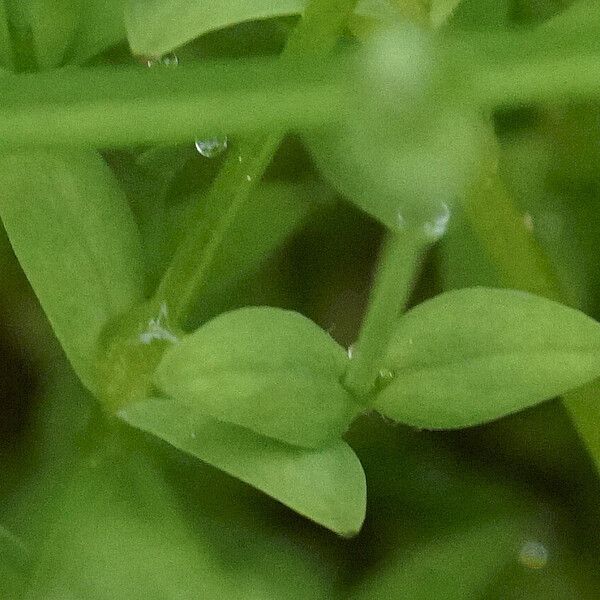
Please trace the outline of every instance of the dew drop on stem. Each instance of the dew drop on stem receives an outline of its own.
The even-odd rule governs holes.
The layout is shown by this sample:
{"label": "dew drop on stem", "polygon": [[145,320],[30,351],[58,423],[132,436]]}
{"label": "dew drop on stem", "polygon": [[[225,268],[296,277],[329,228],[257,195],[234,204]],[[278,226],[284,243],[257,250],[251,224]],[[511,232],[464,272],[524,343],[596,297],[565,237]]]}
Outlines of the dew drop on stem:
{"label": "dew drop on stem", "polygon": [[[195,140],[195,146],[198,153],[207,158],[213,158],[220,155],[227,149],[229,139],[225,136],[220,136]],[[151,68],[159,66],[172,68],[179,66],[179,60],[176,54],[170,53],[159,57],[151,57],[146,59],[146,63],[147,67]]]}
{"label": "dew drop on stem", "polygon": [[407,230],[420,231],[425,240],[432,243],[439,240],[447,231],[451,215],[450,209],[446,203],[441,203],[435,214],[429,217],[422,217],[411,215],[407,216],[402,210],[397,213],[396,222],[398,230]]}

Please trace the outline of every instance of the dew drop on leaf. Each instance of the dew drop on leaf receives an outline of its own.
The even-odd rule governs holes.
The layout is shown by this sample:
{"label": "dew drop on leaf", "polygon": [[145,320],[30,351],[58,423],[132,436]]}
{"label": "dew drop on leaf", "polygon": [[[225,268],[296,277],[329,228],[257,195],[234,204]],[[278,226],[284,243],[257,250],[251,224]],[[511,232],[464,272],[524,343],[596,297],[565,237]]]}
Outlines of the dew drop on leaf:
{"label": "dew drop on leaf", "polygon": [[207,158],[213,158],[223,153],[227,149],[228,143],[228,139],[225,135],[224,137],[217,137],[205,139],[200,139],[195,141],[195,146],[198,153]]}

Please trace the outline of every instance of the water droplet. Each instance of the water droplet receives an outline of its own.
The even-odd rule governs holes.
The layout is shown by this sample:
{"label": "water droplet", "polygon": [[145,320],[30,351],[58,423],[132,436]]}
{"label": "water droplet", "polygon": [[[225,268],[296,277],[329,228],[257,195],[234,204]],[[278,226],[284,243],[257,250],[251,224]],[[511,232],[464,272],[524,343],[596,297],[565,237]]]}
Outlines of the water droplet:
{"label": "water droplet", "polygon": [[158,317],[149,320],[146,330],[139,334],[139,340],[143,345],[148,345],[157,340],[167,341],[172,343],[176,343],[180,340],[174,333],[169,330],[166,323],[168,320],[168,310],[166,304],[162,303],[159,309]]}
{"label": "water droplet", "polygon": [[444,235],[447,230],[451,215],[449,207],[444,203],[441,208],[441,212],[432,220],[427,222],[423,225],[423,230],[427,238],[433,241],[437,241]]}
{"label": "water droplet", "polygon": [[406,220],[404,216],[400,211],[397,216],[397,225],[399,229],[403,229],[407,226]]}
{"label": "water droplet", "polygon": [[243,159],[241,155],[239,155],[238,158],[238,162],[241,163],[243,162]]}
{"label": "water droplet", "polygon": [[252,177],[250,175],[246,175],[246,179],[249,183],[250,182],[252,181]]}
{"label": "water droplet", "polygon": [[177,55],[173,53],[169,53],[160,57],[154,57],[146,59],[146,65],[150,68],[158,66],[173,67],[178,66],[179,62]]}
{"label": "water droplet", "polygon": [[354,345],[350,345],[347,350],[348,357],[351,359],[353,358],[355,351],[355,347]]}
{"label": "water droplet", "polygon": [[394,374],[392,370],[385,368],[381,368],[378,375],[379,379],[379,382],[383,384],[387,384],[391,382],[394,378]]}
{"label": "water droplet", "polygon": [[396,225],[399,230],[414,231],[424,235],[428,242],[434,242],[440,239],[446,233],[449,223],[451,215],[450,209],[446,203],[439,203],[436,208],[436,213],[430,210],[429,214],[432,215],[428,220],[419,210],[415,213],[414,208],[402,209],[396,214]]}
{"label": "water droplet", "polygon": [[203,156],[207,158],[213,158],[223,153],[227,149],[228,143],[228,138],[224,136],[222,137],[217,137],[198,140],[195,141],[195,146],[198,152]]}
{"label": "water droplet", "polygon": [[527,211],[523,216],[523,222],[525,227],[528,231],[532,232],[534,228],[533,218],[531,214]]}
{"label": "water droplet", "polygon": [[531,569],[541,569],[545,567],[548,561],[549,556],[549,552],[547,548],[543,543],[536,541],[527,541],[522,546],[519,552],[519,562],[524,566]]}

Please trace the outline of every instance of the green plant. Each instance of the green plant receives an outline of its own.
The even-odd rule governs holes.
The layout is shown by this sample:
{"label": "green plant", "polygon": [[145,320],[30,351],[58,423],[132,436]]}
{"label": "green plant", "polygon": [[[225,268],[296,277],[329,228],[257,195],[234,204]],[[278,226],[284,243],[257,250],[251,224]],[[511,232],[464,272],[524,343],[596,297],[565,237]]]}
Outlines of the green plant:
{"label": "green plant", "polygon": [[[532,232],[532,215],[513,201],[509,186],[544,211],[558,210],[541,183],[550,151],[528,148],[535,136],[513,139],[499,130],[502,114],[525,107],[546,117],[567,118],[569,101],[593,113],[600,90],[600,9],[582,0],[539,25],[525,24],[528,9],[541,20],[551,16],[529,2],[378,0],[193,1],[189,0],[31,1],[0,1],[0,60],[5,71],[0,106],[0,215],[16,257],[84,390],[70,378],[57,351],[42,349],[45,399],[23,445],[39,451],[29,466],[10,453],[1,466],[13,483],[0,516],[0,549],[6,598],[264,598],[501,597],[520,576],[513,557],[532,570],[547,564],[546,547],[529,539],[542,530],[534,493],[487,467],[462,464],[434,432],[483,426],[560,396],[595,467],[600,465],[598,386],[600,351],[595,261],[587,262],[580,279],[569,249],[582,247],[586,258],[594,255],[598,223],[584,228],[586,209],[594,215],[592,193],[572,201],[580,222],[561,243]],[[367,226],[383,238],[366,309],[354,345],[342,347],[303,302],[311,277],[294,276],[294,263],[281,247],[323,220],[319,234],[343,248]],[[559,597],[585,597],[597,582],[580,577],[576,561],[593,564],[594,553],[565,545],[562,561],[546,580]],[[542,472],[570,470],[544,448],[527,456]],[[334,299],[339,257],[316,281]],[[589,178],[553,156],[556,180]],[[549,446],[561,436],[558,417],[542,418]],[[572,433],[562,447],[583,465],[586,457]],[[576,151],[583,157],[597,157],[583,134]],[[339,540],[359,535],[370,499],[371,525],[354,542]],[[29,525],[17,518],[19,508],[39,513]],[[552,127],[536,125],[535,132],[548,145]],[[268,496],[316,524],[295,520]],[[581,467],[585,490],[593,489],[595,477]],[[435,292],[415,291],[416,281],[429,282]],[[540,585],[530,593],[550,598]],[[291,261],[278,270],[275,256]],[[424,261],[438,274],[422,274]],[[508,438],[500,446],[516,451]]]}

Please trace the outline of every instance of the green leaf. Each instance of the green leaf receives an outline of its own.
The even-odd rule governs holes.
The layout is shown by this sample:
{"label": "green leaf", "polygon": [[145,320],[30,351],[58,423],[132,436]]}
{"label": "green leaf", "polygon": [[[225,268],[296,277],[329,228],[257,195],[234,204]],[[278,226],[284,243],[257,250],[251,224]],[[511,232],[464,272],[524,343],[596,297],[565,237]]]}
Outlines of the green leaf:
{"label": "green leaf", "polygon": [[476,160],[477,139],[470,123],[457,114],[430,116],[431,129],[401,133],[392,141],[378,129],[384,122],[375,123],[365,119],[352,129],[338,129],[334,132],[317,134],[306,138],[311,155],[321,173],[340,194],[392,230],[398,230],[407,225],[434,228],[437,220],[447,218],[448,206],[462,190]]}
{"label": "green leaf", "polygon": [[362,56],[362,80],[354,110],[342,125],[304,135],[309,149],[322,175],[346,198],[390,229],[397,230],[412,226],[436,229],[436,221],[448,218],[448,207],[465,187],[479,160],[481,141],[480,125],[472,110],[462,98],[459,105],[453,98],[456,94],[456,85],[445,71],[451,70],[435,44],[433,37],[417,27],[404,25],[387,30],[374,37]]}
{"label": "green leaf", "polygon": [[445,293],[416,307],[400,319],[384,365],[395,373],[393,381],[381,391],[375,402],[375,408],[391,418],[414,426],[433,429],[456,428],[480,424],[520,410],[556,396],[600,376],[600,325],[582,313],[552,301],[522,292],[481,288],[474,288]]}
{"label": "green leaf", "polygon": [[124,8],[126,0],[84,0],[82,4],[80,22],[69,57],[72,63],[80,64],[85,62],[109,48],[125,40],[126,36],[124,16]]}
{"label": "green leaf", "polygon": [[211,0],[171,0],[167,3],[163,0],[129,0],[126,9],[126,23],[129,41],[134,54],[146,56],[159,56],[176,48],[205,33],[246,21],[292,15],[301,12],[305,3],[304,0],[255,0],[248,2],[241,0],[229,0],[225,2],[215,2]]}
{"label": "green leaf", "polygon": [[0,66],[5,69],[13,70],[14,66],[14,55],[12,45],[12,41],[9,28],[8,12],[5,0],[0,0]]}
{"label": "green leaf", "polygon": [[156,371],[155,384],[166,394],[222,421],[234,424],[287,443],[308,447],[321,447],[340,437],[361,409],[339,382],[346,368],[347,355],[331,337],[311,321],[297,313],[274,308],[254,307],[241,309],[218,316],[179,343],[169,347]]}
{"label": "green leaf", "polygon": [[[144,56],[160,56],[209,32],[235,25],[243,22],[294,15],[302,13],[306,4],[306,0],[254,0],[250,2],[243,0],[229,0],[221,2],[215,2],[211,0],[171,0],[167,3],[163,0],[128,0],[125,12],[125,17],[129,42],[133,53]],[[393,14],[397,17],[402,14],[402,7],[388,0],[362,0],[356,9],[356,14],[379,20],[389,21]]]}
{"label": "green leaf", "polygon": [[106,322],[142,299],[142,261],[138,235],[128,206],[109,169],[99,155],[90,151],[60,151],[27,150],[0,155],[0,182],[3,192],[0,204],[0,215],[17,256],[73,367],[85,385],[93,391],[97,388],[94,363],[98,339]]}
{"label": "green leaf", "polygon": [[175,447],[196,457],[255,487],[299,513],[343,536],[352,536],[358,532],[364,519],[366,506],[366,483],[360,462],[349,446],[341,440],[328,447],[317,450],[307,450],[281,443],[256,434],[246,429],[220,422],[172,400],[149,399],[126,407],[120,413],[120,417],[129,424],[163,439]]}
{"label": "green leaf", "polygon": [[80,16],[81,4],[80,0],[30,0],[27,7],[37,65],[42,68],[50,68],[60,64],[63,60],[66,52],[73,40]]}

